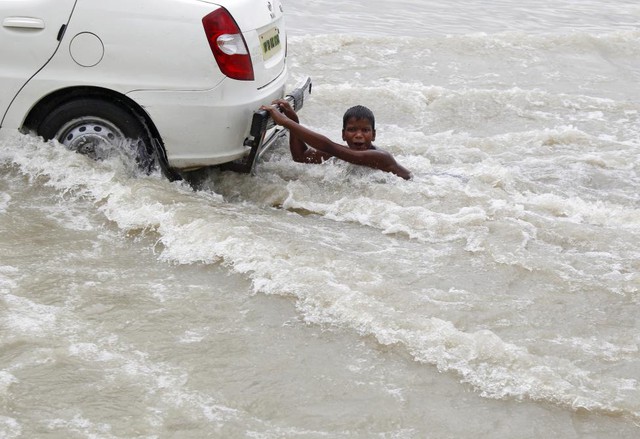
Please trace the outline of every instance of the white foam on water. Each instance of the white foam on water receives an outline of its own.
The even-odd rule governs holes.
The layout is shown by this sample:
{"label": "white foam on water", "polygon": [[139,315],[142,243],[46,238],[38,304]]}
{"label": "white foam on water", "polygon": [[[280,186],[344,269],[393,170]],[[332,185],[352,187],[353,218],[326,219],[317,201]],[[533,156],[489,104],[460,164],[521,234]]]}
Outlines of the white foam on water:
{"label": "white foam on water", "polygon": [[8,330],[4,338],[19,338],[23,336],[36,337],[46,337],[57,328],[57,316],[60,312],[60,308],[36,303],[24,298],[7,293],[2,293],[2,298],[8,312],[2,319],[3,324]]}
{"label": "white foam on water", "polygon": [[[599,224],[606,220],[604,204],[601,212],[577,200],[572,204],[545,194],[517,200],[516,206],[495,200],[483,207],[454,207],[438,213],[418,204],[401,204],[413,195],[433,204],[433,186],[444,185],[444,191],[465,193],[478,191],[456,177],[434,175],[420,180],[428,192],[423,194],[415,181],[404,184],[397,179],[372,180],[371,173],[349,174],[343,166],[329,166],[339,174],[347,175],[353,187],[345,188],[330,178],[319,181],[316,189],[298,180],[278,182],[283,193],[279,204],[286,209],[313,212],[321,220],[253,205],[226,203],[223,196],[206,191],[194,192],[183,184],[167,182],[155,177],[133,179],[104,163],[93,163],[61,149],[24,139],[12,148],[12,162],[32,178],[43,179],[67,196],[93,199],[97,208],[123,231],[145,230],[157,234],[161,259],[181,264],[222,262],[235,271],[249,275],[257,292],[295,296],[300,311],[307,321],[322,325],[339,325],[376,338],[381,344],[402,346],[419,361],[459,374],[462,381],[472,384],[486,397],[542,400],[576,408],[639,415],[640,407],[633,396],[638,390],[636,380],[595,375],[564,358],[534,355],[525,347],[507,342],[491,330],[462,330],[451,321],[410,312],[412,302],[394,304],[388,292],[407,294],[411,290],[394,291],[385,272],[405,272],[419,258],[432,259],[437,266],[439,259],[457,247],[425,249],[418,241],[447,245],[459,241],[476,253],[488,245],[479,243],[491,236],[482,231],[500,215],[518,221],[527,216],[522,206],[534,206],[539,214],[549,213],[579,224],[585,221]],[[233,411],[214,409],[220,405],[206,396],[183,392],[184,377],[125,351],[105,350],[88,341],[71,345],[70,354],[87,361],[113,363],[118,374],[126,373],[132,381],[155,380],[147,386],[165,391],[165,404],[210,408],[205,417],[229,416]],[[45,334],[55,329],[60,309],[32,304],[4,295],[12,310],[10,324],[14,331]],[[532,260],[525,249],[537,233],[535,227],[520,238],[520,265],[533,269]],[[261,177],[229,176],[229,183],[261,187]],[[350,260],[370,261],[371,257],[385,256],[387,266],[379,275],[371,261],[360,267]],[[355,245],[351,232],[389,237]],[[295,168],[305,174],[308,169],[276,160],[266,169]],[[633,231],[637,225],[618,216],[606,225],[616,227],[621,223]],[[371,228],[371,232],[349,226],[344,230],[330,225],[335,221]],[[320,166],[308,168],[311,174],[327,171]],[[310,221],[315,225],[312,235],[308,235]],[[499,259],[507,257],[508,253],[498,252]],[[324,204],[313,200],[327,198]],[[74,171],[65,167],[70,161]]]}
{"label": "white foam on water", "polygon": [[12,439],[21,437],[23,430],[19,422],[14,418],[9,417],[5,416],[0,416],[0,432],[3,438]]}
{"label": "white foam on water", "polygon": [[5,212],[11,200],[11,196],[9,194],[5,193],[0,193],[0,213],[1,213]]}
{"label": "white foam on water", "polygon": [[57,419],[49,421],[47,425],[47,428],[53,431],[61,431],[67,433],[72,433],[91,438],[117,439],[119,436],[112,434],[110,426],[104,423],[95,423],[79,414],[77,414],[71,419]]}

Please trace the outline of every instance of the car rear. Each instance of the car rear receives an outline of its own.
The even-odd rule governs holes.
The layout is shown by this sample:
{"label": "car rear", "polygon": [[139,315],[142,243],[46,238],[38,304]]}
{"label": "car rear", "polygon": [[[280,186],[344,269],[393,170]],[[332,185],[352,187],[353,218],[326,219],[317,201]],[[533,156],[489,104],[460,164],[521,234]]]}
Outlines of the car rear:
{"label": "car rear", "polygon": [[[279,0],[225,0],[200,2],[209,5],[210,11],[201,18],[201,44],[208,44],[211,73],[214,77],[221,72],[223,76],[219,83],[209,89],[197,91],[176,90],[170,93],[159,91],[138,91],[128,94],[135,100],[140,102],[156,123],[164,143],[168,161],[171,166],[182,169],[224,163],[241,158],[246,155],[249,149],[245,142],[249,135],[253,113],[261,106],[283,96],[287,76],[286,53],[286,33],[282,6]],[[181,112],[180,121],[175,116],[175,111]],[[189,121],[185,126],[184,119]]]}

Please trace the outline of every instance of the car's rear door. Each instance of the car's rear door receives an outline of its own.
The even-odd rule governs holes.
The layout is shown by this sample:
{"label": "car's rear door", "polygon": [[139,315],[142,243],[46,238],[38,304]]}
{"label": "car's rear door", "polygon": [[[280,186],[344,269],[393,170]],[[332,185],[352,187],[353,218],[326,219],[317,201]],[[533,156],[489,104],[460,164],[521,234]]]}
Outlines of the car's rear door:
{"label": "car's rear door", "polygon": [[26,82],[48,62],[56,51],[60,43],[59,38],[62,27],[68,23],[77,0],[0,0],[0,127],[5,114],[13,99]]}

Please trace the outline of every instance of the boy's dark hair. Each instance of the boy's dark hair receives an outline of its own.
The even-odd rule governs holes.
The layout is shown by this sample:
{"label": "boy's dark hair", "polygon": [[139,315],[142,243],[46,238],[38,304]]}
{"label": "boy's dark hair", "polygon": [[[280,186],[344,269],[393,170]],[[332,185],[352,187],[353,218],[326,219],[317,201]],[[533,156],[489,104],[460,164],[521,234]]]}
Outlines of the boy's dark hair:
{"label": "boy's dark hair", "polygon": [[344,113],[343,120],[343,130],[344,130],[349,119],[354,118],[357,120],[364,119],[369,121],[373,130],[375,130],[375,118],[373,112],[368,108],[361,105],[357,105],[350,108]]}

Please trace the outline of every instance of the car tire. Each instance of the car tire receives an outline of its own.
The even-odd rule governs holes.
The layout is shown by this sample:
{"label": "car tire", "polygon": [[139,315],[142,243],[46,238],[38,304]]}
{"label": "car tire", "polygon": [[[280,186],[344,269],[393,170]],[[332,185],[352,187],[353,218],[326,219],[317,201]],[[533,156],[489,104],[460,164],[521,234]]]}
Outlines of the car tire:
{"label": "car tire", "polygon": [[36,132],[46,140],[56,140],[70,149],[89,156],[97,160],[105,159],[115,153],[124,153],[136,161],[138,168],[148,173],[158,166],[152,142],[151,135],[144,122],[132,111],[122,104],[97,98],[80,98],[61,104],[43,118]]}

